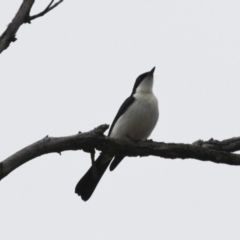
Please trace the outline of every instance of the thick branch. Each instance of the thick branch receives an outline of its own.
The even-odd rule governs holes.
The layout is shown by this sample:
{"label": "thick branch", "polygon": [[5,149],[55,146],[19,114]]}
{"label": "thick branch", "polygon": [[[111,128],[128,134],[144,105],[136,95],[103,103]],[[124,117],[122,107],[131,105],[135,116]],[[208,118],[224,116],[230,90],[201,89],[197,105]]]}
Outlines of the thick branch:
{"label": "thick branch", "polygon": [[193,143],[193,145],[198,146],[200,146],[206,148],[214,149],[219,151],[232,152],[239,151],[240,149],[240,137],[236,137],[228,139],[222,141],[218,141],[218,140],[211,139],[207,141],[205,141],[199,140]]}
{"label": "thick branch", "polygon": [[49,4],[45,10],[40,13],[30,17],[29,14],[34,3],[34,0],[23,0],[23,2],[15,16],[10,24],[9,24],[7,28],[0,37],[0,53],[9,47],[10,43],[16,41],[16,34],[22,24],[26,23],[30,23],[31,20],[35,19],[44,15],[51,10],[59,5],[63,0],[58,1],[57,3],[53,4],[53,1]]}
{"label": "thick branch", "polygon": [[[61,153],[62,151],[73,150],[82,150],[93,154],[94,149],[107,152],[114,155],[119,154],[127,156],[148,156],[150,155],[173,159],[179,158],[184,159],[190,158],[205,161],[211,161],[217,163],[223,163],[231,165],[240,165],[240,155],[216,150],[208,148],[206,145],[203,147],[190,144],[181,144],[167,143],[148,141],[143,141],[135,144],[131,144],[104,136],[103,134],[109,126],[107,125],[102,125],[97,128],[87,133],[79,133],[79,134],[67,137],[60,137],[56,138],[47,136],[41,140],[30,145],[19,151],[1,162],[0,167],[0,179],[1,179],[20,166],[28,161],[44,154],[53,153]],[[239,137],[231,140],[231,144],[234,145],[234,141],[239,142]],[[230,140],[226,140],[221,142],[217,141],[220,145]],[[240,148],[235,147],[234,150],[239,150]]]}

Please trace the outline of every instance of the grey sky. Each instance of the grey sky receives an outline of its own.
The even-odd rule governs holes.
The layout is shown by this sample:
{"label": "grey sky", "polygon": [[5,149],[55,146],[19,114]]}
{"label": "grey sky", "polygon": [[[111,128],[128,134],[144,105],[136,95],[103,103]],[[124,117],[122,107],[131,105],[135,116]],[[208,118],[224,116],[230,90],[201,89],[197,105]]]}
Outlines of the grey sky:
{"label": "grey sky", "polygon": [[[121,103],[130,93],[136,77],[156,66],[154,91],[159,100],[160,118],[151,138],[157,141],[190,143],[199,139],[207,140],[212,137],[220,140],[240,135],[239,125],[240,119],[239,107],[240,45],[240,1],[192,1],[188,0],[148,1],[74,1],[66,1],[46,16],[22,27],[17,35],[18,41],[10,46],[0,57],[0,102],[1,122],[0,126],[1,142],[0,158],[4,159],[18,150],[46,136],[64,136],[90,130],[103,123],[111,123]],[[0,183],[0,216],[1,234],[4,240],[27,239],[39,240],[46,239],[153,239],[177,240],[224,239],[239,239],[240,203],[240,168],[191,160],[171,160],[152,157],[144,158],[126,158],[114,172],[107,172],[89,202],[83,202],[74,192],[75,185],[90,165],[90,156],[82,152],[64,152],[62,156],[50,154],[32,161],[13,172]],[[4,31],[6,26],[14,16],[22,1],[0,0],[0,32]],[[45,1],[37,1],[32,11],[39,12],[49,3]]]}

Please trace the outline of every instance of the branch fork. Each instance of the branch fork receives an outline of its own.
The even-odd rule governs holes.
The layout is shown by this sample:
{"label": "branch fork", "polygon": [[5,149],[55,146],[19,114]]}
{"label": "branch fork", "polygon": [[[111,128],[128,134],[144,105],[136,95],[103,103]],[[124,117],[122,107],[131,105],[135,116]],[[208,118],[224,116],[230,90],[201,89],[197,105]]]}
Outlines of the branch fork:
{"label": "branch fork", "polygon": [[58,6],[59,4],[63,2],[63,0],[59,0],[58,2],[54,3],[54,0],[51,0],[51,1],[47,7],[41,12],[35,15],[31,16],[30,17],[30,12],[35,1],[33,0],[23,0],[23,2],[20,7],[18,11],[10,24],[9,23],[6,29],[0,37],[0,54],[6,49],[8,48],[11,43],[11,42],[15,42],[17,40],[16,35],[17,32],[21,26],[25,23],[31,23],[31,21],[35,19],[43,16]]}

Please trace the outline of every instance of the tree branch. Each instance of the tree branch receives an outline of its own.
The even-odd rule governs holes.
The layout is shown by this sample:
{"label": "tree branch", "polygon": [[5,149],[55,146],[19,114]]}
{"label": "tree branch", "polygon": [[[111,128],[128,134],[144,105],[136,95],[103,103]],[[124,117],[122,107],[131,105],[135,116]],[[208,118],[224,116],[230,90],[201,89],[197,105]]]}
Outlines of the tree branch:
{"label": "tree branch", "polygon": [[232,152],[239,151],[240,149],[240,137],[235,137],[233,138],[227,139],[222,141],[218,141],[218,140],[211,139],[207,141],[199,140],[193,143],[193,145],[198,146],[200,146],[206,148],[214,149],[219,151]]}
{"label": "tree branch", "polygon": [[35,0],[23,0],[23,2],[15,16],[12,21],[8,26],[7,28],[0,37],[0,53],[1,53],[6,49],[8,48],[11,42],[15,42],[17,40],[16,38],[16,34],[22,24],[26,23],[30,23],[31,20],[35,19],[44,15],[59,5],[64,0],[61,0],[53,4],[54,0],[52,0],[45,10],[38,14],[31,16],[29,16],[30,12]]}
{"label": "tree branch", "polygon": [[56,7],[61,3],[64,1],[62,0],[60,0],[54,4],[53,5],[54,0],[52,0],[49,5],[44,9],[46,10],[44,10],[38,14],[31,16],[29,16],[29,21],[30,21],[45,15],[47,13]]}
{"label": "tree branch", "polygon": [[240,165],[240,155],[229,152],[240,150],[240,143],[239,145],[240,138],[234,138],[222,141],[212,140],[206,142],[198,141],[193,144],[179,144],[158,142],[154,142],[150,140],[132,144],[107,137],[103,134],[107,129],[109,125],[101,125],[93,130],[85,133],[79,133],[75,135],[66,137],[45,137],[41,140],[30,145],[17,152],[0,163],[0,180],[6,176],[11,172],[23,164],[31,160],[44,154],[53,153],[59,153],[70,150],[82,150],[92,154],[95,149],[107,152],[114,155],[119,154],[132,157],[139,156],[158,156],[164,158],[174,159],[178,158],[185,159],[195,159],[203,161],[211,161],[217,163],[223,163],[231,165]]}

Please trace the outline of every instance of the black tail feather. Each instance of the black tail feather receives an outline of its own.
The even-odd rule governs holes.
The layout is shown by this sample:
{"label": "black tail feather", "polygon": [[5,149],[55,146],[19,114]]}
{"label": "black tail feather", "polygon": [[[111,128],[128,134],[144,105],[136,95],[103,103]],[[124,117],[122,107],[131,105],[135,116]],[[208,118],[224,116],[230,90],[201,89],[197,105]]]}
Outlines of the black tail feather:
{"label": "black tail feather", "polygon": [[[99,182],[110,163],[111,158],[107,155],[101,154],[95,162],[97,171],[96,175],[93,174],[92,166],[86,173],[80,180],[76,186],[75,191],[75,193],[79,195],[85,201],[86,201],[90,198]],[[108,159],[109,157],[109,161]]]}
{"label": "black tail feather", "polygon": [[119,164],[122,160],[123,160],[124,156],[118,155],[116,156],[115,157],[110,166],[110,171],[113,171]]}

